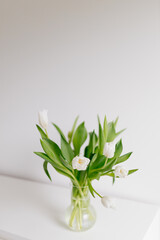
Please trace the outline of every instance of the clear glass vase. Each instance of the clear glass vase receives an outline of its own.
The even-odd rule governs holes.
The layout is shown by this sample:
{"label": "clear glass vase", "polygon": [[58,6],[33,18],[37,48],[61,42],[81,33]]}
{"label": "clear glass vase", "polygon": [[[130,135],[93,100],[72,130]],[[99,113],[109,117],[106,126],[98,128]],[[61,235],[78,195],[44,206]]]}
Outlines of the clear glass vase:
{"label": "clear glass vase", "polygon": [[71,201],[71,205],[67,208],[66,213],[66,219],[68,227],[74,231],[84,231],[92,227],[94,224],[96,220],[96,214],[94,209],[90,204],[90,196],[88,186],[82,187],[72,186]]}

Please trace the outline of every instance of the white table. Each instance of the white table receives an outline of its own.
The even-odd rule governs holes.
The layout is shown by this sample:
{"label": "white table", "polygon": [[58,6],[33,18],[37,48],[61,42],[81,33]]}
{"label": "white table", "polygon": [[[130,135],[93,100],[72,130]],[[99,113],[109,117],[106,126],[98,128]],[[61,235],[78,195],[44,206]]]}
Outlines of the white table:
{"label": "white table", "polygon": [[64,215],[66,207],[70,204],[70,190],[68,189],[52,185],[43,184],[29,181],[21,180],[4,176],[0,176],[0,239],[9,240],[59,240],[63,239],[68,240],[96,240],[100,238],[108,240],[159,240],[160,216],[159,207],[142,203],[127,200],[117,199],[117,210],[106,209],[102,205],[99,198],[92,199],[92,204],[95,208],[97,213],[97,221],[93,228],[85,232],[73,232],[66,227],[64,220]]}

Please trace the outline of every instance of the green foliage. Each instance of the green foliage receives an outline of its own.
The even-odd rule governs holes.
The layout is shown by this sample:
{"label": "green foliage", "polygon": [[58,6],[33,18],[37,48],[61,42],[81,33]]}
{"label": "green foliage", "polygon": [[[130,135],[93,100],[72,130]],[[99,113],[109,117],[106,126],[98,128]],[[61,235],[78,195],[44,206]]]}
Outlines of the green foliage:
{"label": "green foliage", "polygon": [[94,160],[96,161],[91,161],[89,168],[89,170],[90,172],[95,171],[98,169],[99,169],[103,168],[106,162],[106,157],[104,155],[100,155]]}
{"label": "green foliage", "polygon": [[47,135],[46,134],[39,125],[36,125],[37,128],[40,134],[42,139],[48,138],[47,137]]}
{"label": "green foliage", "polygon": [[133,173],[134,173],[140,169],[133,169],[128,171],[128,175],[132,174]]}
{"label": "green foliage", "polygon": [[97,115],[98,125],[101,124],[99,115]]}
{"label": "green foliage", "polygon": [[116,134],[115,127],[113,122],[109,122],[111,123],[108,123],[108,131],[107,142],[111,142],[116,138]]}
{"label": "green foliage", "polygon": [[70,145],[67,141],[63,133],[59,127],[55,124],[53,122],[53,125],[57,130],[59,133],[61,137],[61,152],[65,160],[66,160],[70,163],[72,160],[74,156],[73,150],[72,149]]}
{"label": "green foliage", "polygon": [[[116,128],[118,121],[118,116],[116,120],[108,123],[105,115],[102,127],[99,116],[98,117],[98,137],[94,130],[89,133],[89,139],[87,147],[86,145],[83,156],[90,159],[90,162],[86,169],[87,170],[79,171],[77,169],[73,169],[72,165],[72,161],[74,157],[79,155],[81,150],[82,145],[84,144],[87,138],[88,133],[85,127],[85,123],[83,122],[76,128],[78,117],[76,117],[71,130],[68,134],[68,141],[61,129],[57,125],[53,123],[53,125],[56,129],[60,135],[61,147],[60,147],[53,141],[49,138],[47,132],[45,133],[39,125],[36,125],[39,132],[41,136],[40,142],[44,152],[35,152],[36,155],[40,157],[44,160],[43,164],[43,168],[47,176],[51,181],[51,177],[48,171],[48,163],[59,173],[70,178],[73,184],[79,188],[82,186],[88,185],[90,192],[94,198],[96,194],[101,197],[92,186],[92,180],[99,180],[103,176],[107,176],[112,177],[114,185],[115,179],[118,178],[114,173],[114,166],[123,162],[127,161],[131,156],[132,152],[127,153],[121,156],[123,149],[122,138],[117,142],[115,146],[115,150],[113,158],[108,158],[103,155],[105,143],[114,141],[117,136],[126,129],[116,132]],[[132,169],[128,171],[128,175],[129,175],[137,171],[139,169]]]}
{"label": "green foliage", "polygon": [[64,166],[71,171],[73,171],[71,164],[65,159],[61,156],[60,155],[60,160],[63,165]]}
{"label": "green foliage", "polygon": [[115,181],[116,176],[115,175],[113,171],[113,182],[112,182],[114,185]]}
{"label": "green foliage", "polygon": [[97,140],[99,140],[98,144],[99,150],[99,154],[102,155],[103,153],[104,146],[105,144],[105,139],[103,130],[101,125],[99,122],[99,139]]}
{"label": "green foliage", "polygon": [[108,161],[106,165],[103,169],[103,173],[107,172],[111,170],[112,170],[112,168],[116,163],[117,159],[115,158],[111,159],[110,161]]}
{"label": "green foliage", "polygon": [[59,133],[61,137],[63,137],[64,140],[66,140],[65,136],[63,132],[61,130],[56,124],[52,123],[53,125]]}
{"label": "green foliage", "polygon": [[88,180],[88,185],[90,192],[95,199],[94,191],[91,183],[89,179]]}
{"label": "green foliage", "polygon": [[44,161],[43,166],[43,168],[47,176],[50,180],[51,182],[52,180],[49,173],[47,168],[48,162],[46,161]]}
{"label": "green foliage", "polygon": [[114,122],[114,127],[116,128],[119,118],[118,116]]}
{"label": "green foliage", "polygon": [[79,155],[82,144],[83,145],[87,138],[87,131],[85,127],[84,122],[82,122],[77,128],[74,134],[73,139],[73,144],[75,153],[75,157],[77,155]]}
{"label": "green foliage", "polygon": [[94,154],[98,138],[96,134],[95,135],[95,131],[91,132],[89,134],[89,144],[86,146],[84,156],[88,158],[91,158],[92,154]]}
{"label": "green foliage", "polygon": [[105,115],[103,126],[103,130],[105,142],[107,141],[108,133],[108,128],[107,119]]}
{"label": "green foliage", "polygon": [[97,171],[91,172],[89,174],[89,178],[92,180],[99,180],[102,175],[101,172],[99,172],[98,168]]}
{"label": "green foliage", "polygon": [[116,122],[109,122],[108,125],[108,131],[107,142],[111,142],[115,140],[115,138],[121,134],[122,132],[126,130],[127,129],[124,129],[116,133],[116,128],[115,130],[118,121],[118,117],[115,121]]}
{"label": "green foliage", "polygon": [[53,160],[48,157],[48,155],[42,152],[34,152],[35,154],[43,159],[49,163],[54,167],[57,167],[57,165]]}
{"label": "green foliage", "polygon": [[122,140],[118,140],[120,141],[116,144],[115,149],[115,151],[114,158],[118,158],[121,154],[123,149]]}
{"label": "green foliage", "polygon": [[50,158],[54,161],[58,163],[56,164],[60,164],[60,160],[59,156],[61,155],[61,151],[57,144],[56,143],[49,139],[43,139],[41,140],[40,140],[42,147],[44,151],[49,157]]}
{"label": "green foliage", "polygon": [[62,169],[64,170],[57,168],[55,168],[56,171],[61,174],[71,179],[72,181],[73,178],[71,174],[69,174],[71,173],[65,170],[67,169]]}
{"label": "green foliage", "polygon": [[97,153],[93,154],[93,156],[91,158],[88,170],[89,170],[92,165],[93,165],[94,161],[96,161],[97,157],[98,157],[98,153]]}
{"label": "green foliage", "polygon": [[68,133],[68,135],[69,145],[72,141],[72,140],[75,129],[79,116],[77,116],[73,124],[72,130]]}
{"label": "green foliage", "polygon": [[116,137],[120,135],[120,134],[126,130],[126,129],[127,128],[123,129],[116,133]]}
{"label": "green foliage", "polygon": [[[106,175],[112,177],[114,177],[114,171],[110,172],[107,172],[103,174],[103,176]],[[128,175],[130,175],[134,173],[140,169],[133,169],[128,171]],[[117,175],[116,178],[119,178]]]}
{"label": "green foliage", "polygon": [[62,154],[66,160],[67,160],[70,164],[72,160],[74,156],[74,155],[73,151],[69,143],[61,136],[61,148]]}
{"label": "green foliage", "polygon": [[120,157],[118,157],[116,164],[122,163],[123,162],[127,160],[128,160],[132,153],[133,152],[130,152]]}
{"label": "green foliage", "polygon": [[47,154],[40,152],[34,152],[36,155],[42,158],[48,162],[49,163],[55,168],[63,169],[63,165],[59,164],[56,164],[58,163],[53,160],[49,158]]}
{"label": "green foliage", "polygon": [[90,179],[88,179],[88,183],[89,189],[93,197],[95,197],[94,194],[95,192],[101,199],[102,197],[93,187],[91,183]]}

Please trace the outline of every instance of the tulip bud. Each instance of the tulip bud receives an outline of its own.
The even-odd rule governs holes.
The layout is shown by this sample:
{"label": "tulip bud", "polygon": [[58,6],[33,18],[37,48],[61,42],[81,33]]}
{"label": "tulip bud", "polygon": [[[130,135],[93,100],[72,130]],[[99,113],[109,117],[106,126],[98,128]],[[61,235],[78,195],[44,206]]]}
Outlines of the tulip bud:
{"label": "tulip bud", "polygon": [[115,205],[115,199],[112,198],[108,196],[103,196],[101,199],[101,203],[102,203],[104,207],[109,208],[115,209],[116,208]]}
{"label": "tulip bud", "polygon": [[107,143],[109,142],[107,142],[104,147],[104,149],[103,154],[108,158],[112,158],[114,156],[115,148],[115,144],[112,142]]}
{"label": "tulip bud", "polygon": [[48,110],[42,110],[44,111],[40,111],[38,114],[39,118],[39,123],[42,128],[46,129],[48,125],[48,115],[47,114]]}
{"label": "tulip bud", "polygon": [[122,166],[116,166],[114,172],[116,177],[117,176],[120,178],[125,178],[128,174],[128,170]]}

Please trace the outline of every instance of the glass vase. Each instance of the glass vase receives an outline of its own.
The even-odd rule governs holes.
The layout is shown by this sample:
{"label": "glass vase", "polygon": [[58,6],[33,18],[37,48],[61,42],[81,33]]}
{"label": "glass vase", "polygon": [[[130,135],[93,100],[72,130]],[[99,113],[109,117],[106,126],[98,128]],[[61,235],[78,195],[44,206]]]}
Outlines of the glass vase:
{"label": "glass vase", "polygon": [[90,204],[90,197],[89,190],[88,186],[82,187],[78,187],[73,185],[72,187],[71,198],[71,205],[67,208],[66,213],[66,219],[68,227],[74,231],[84,231],[92,227],[94,224],[96,220],[96,214],[94,209]]}

